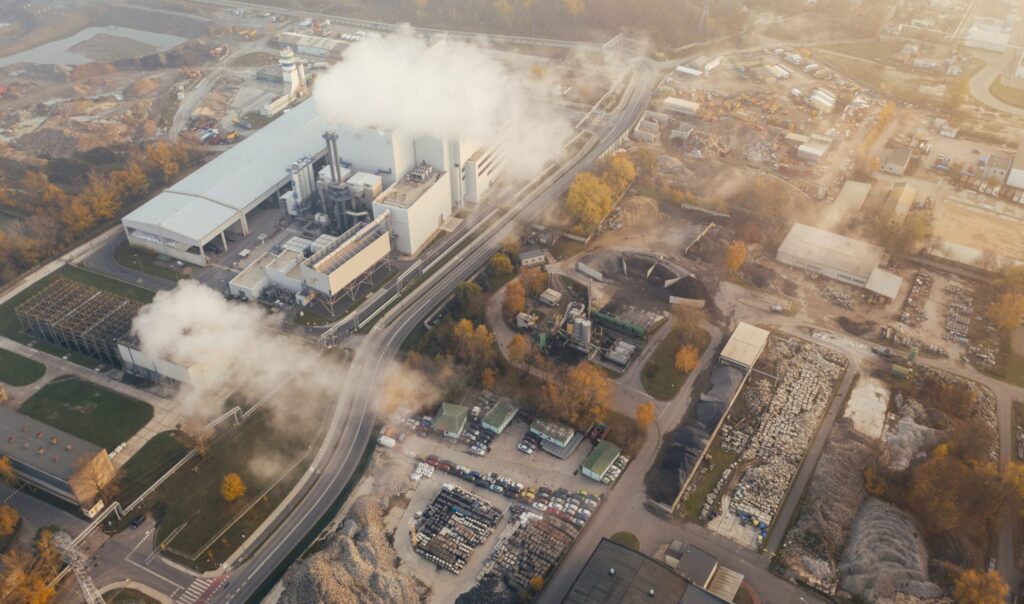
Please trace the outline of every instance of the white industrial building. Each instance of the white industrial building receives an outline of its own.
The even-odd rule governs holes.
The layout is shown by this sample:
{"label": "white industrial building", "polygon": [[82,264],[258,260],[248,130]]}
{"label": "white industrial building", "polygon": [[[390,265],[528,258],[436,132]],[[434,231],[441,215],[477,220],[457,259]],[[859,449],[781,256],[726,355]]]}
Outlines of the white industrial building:
{"label": "white industrial building", "polygon": [[1019,146],[1015,154],[1006,178],[1006,185],[1018,189],[1024,189],[1024,141]]}
{"label": "white industrial building", "polygon": [[395,239],[395,248],[399,253],[409,256],[415,256],[447,219],[451,216],[452,208],[447,172],[436,172],[430,165],[423,163],[389,188],[373,202],[373,210],[375,218],[390,212],[391,231]]}
{"label": "white industrial building", "polygon": [[662,104],[664,109],[672,112],[689,116],[697,116],[701,104],[671,96],[664,99]]}
{"label": "white industrial building", "polygon": [[967,32],[964,43],[967,47],[996,52],[1005,52],[1009,46],[1011,36],[1009,31],[1005,31],[1004,20],[984,17],[977,17]]}
{"label": "white industrial building", "polygon": [[304,102],[182,179],[124,217],[122,223],[130,244],[203,267],[208,261],[204,246],[218,239],[226,249],[225,231],[233,229],[248,235],[247,215],[263,202],[272,199],[276,205],[280,194],[291,187],[291,177],[286,170],[287,166],[300,157],[318,158],[324,155],[322,134],[327,126],[312,102]]}
{"label": "white industrial building", "polygon": [[747,323],[739,323],[720,354],[720,362],[730,364],[749,371],[754,365],[767,344],[770,332]]}
{"label": "white industrial building", "polygon": [[353,295],[360,285],[368,282],[378,268],[391,260],[391,238],[388,228],[389,214],[385,213],[368,223],[359,223],[337,238],[324,234],[314,240],[294,236],[277,251],[267,253],[255,260],[229,283],[229,292],[252,301],[258,299],[265,288],[272,286],[295,294],[297,303],[304,304],[313,299],[319,299],[330,308],[342,295]]}
{"label": "white industrial building", "polygon": [[865,289],[874,294],[892,300],[897,297],[902,284],[902,277],[880,268],[885,252],[881,247],[799,223],[794,225],[778,249],[776,259],[782,263]]}
{"label": "white industrial building", "polygon": [[[323,205],[322,224],[335,223],[337,233],[355,223],[378,217],[388,209],[398,252],[414,256],[447,217],[468,204],[476,204],[502,174],[507,150],[504,138],[488,148],[462,141],[443,141],[427,136],[415,138],[397,132],[371,128],[329,130],[330,124],[318,113],[315,103],[303,102],[124,217],[122,223],[130,244],[200,266],[209,264],[206,246],[217,241],[226,250],[228,229],[249,234],[247,215],[264,202],[282,206],[288,214],[298,217]],[[418,180],[415,174],[425,166],[430,167],[429,182]]]}
{"label": "white industrial building", "polygon": [[117,342],[117,349],[122,361],[122,366],[126,372],[153,382],[171,382],[188,385],[200,385],[206,375],[200,365],[184,365],[163,359],[153,357],[142,352],[135,341],[131,340]]}

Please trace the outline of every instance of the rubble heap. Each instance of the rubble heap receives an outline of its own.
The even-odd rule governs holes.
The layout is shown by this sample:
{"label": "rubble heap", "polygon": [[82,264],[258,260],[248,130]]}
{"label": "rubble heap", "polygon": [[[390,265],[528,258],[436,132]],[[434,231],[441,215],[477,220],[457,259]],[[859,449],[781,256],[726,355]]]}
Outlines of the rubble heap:
{"label": "rubble heap", "polygon": [[777,370],[779,381],[764,407],[765,411],[745,450],[740,455],[739,464],[751,464],[750,468],[743,472],[729,503],[730,511],[746,519],[754,520],[770,525],[784,500],[790,484],[798,471],[805,452],[830,401],[847,363],[845,358],[821,346],[793,339],[777,343],[779,360]]}
{"label": "rubble heap", "polygon": [[913,601],[940,599],[943,594],[942,588],[928,580],[927,566],[928,562],[927,552],[911,516],[892,505],[874,498],[868,498],[862,506],[855,520],[849,543],[843,555],[839,568],[842,577],[840,587],[856,600],[874,602],[887,601],[901,593],[911,597]]}
{"label": "rubble heap", "polygon": [[342,604],[391,604],[419,604],[428,590],[414,578],[398,570],[396,554],[388,539],[383,520],[380,500],[374,496],[364,496],[354,502],[349,513],[336,533],[322,542],[322,547],[293,565],[283,579],[284,588],[279,600],[280,604],[303,604],[309,602],[332,602]]}
{"label": "rubble heap", "polygon": [[855,431],[849,418],[841,418],[834,428],[805,493],[804,503],[780,553],[780,564],[792,577],[809,586],[829,595],[834,595],[839,579],[838,560],[846,544],[850,530],[861,504],[867,495],[863,485],[863,473],[875,449],[872,441]]}

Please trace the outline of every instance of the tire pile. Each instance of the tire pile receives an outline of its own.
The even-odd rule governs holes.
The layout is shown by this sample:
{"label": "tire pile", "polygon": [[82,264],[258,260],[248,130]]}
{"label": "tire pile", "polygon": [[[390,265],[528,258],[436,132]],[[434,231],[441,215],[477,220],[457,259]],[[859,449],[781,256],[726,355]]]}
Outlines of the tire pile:
{"label": "tire pile", "polygon": [[464,489],[446,484],[417,519],[412,535],[414,550],[437,567],[458,574],[467,563],[475,548],[481,545],[487,540],[502,517],[502,511]]}
{"label": "tire pile", "polygon": [[493,576],[502,578],[507,585],[518,592],[528,590],[530,580],[537,576],[546,578],[569,548],[579,533],[579,529],[573,525],[560,519],[547,515],[541,515],[519,507],[519,521],[511,535],[496,546],[484,571],[484,577]]}

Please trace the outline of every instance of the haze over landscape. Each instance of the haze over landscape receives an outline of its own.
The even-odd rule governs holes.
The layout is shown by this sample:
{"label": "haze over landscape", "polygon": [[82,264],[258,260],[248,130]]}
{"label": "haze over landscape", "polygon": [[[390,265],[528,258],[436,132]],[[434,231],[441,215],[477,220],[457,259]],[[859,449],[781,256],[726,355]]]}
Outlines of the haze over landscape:
{"label": "haze over landscape", "polygon": [[1024,32],[1018,0],[354,0],[176,1],[32,0],[0,6],[0,601],[177,604],[632,602],[990,604],[1017,602],[1024,582]]}

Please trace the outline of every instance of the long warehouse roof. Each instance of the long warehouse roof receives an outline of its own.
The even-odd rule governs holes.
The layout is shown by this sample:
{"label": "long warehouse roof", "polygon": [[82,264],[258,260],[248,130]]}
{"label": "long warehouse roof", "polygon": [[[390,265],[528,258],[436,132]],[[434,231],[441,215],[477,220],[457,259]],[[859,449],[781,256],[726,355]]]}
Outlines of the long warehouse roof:
{"label": "long warehouse roof", "polygon": [[878,267],[884,254],[883,248],[872,244],[806,225],[797,223],[792,228],[778,249],[778,256],[787,256],[831,268],[835,270],[853,275],[866,281],[874,269]]}
{"label": "long warehouse roof", "polygon": [[71,480],[83,459],[91,459],[101,452],[101,447],[56,429],[31,417],[0,406],[0,454],[14,461],[44,472],[64,481]]}
{"label": "long warehouse roof", "polygon": [[315,103],[306,100],[179,181],[125,217],[127,221],[156,225],[194,239],[199,239],[220,228],[228,218],[245,211],[279,186],[287,177],[286,168],[301,157],[318,153],[324,145],[321,134],[329,128],[326,119],[317,112]]}

